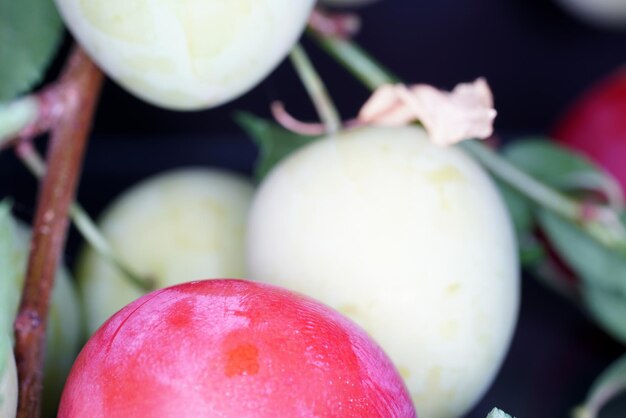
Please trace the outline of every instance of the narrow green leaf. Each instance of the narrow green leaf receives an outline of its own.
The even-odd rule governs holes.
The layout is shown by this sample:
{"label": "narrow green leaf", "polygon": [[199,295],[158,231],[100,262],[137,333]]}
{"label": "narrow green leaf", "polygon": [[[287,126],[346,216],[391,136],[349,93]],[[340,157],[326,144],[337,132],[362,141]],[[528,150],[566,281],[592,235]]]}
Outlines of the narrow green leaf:
{"label": "narrow green leaf", "polygon": [[523,235],[529,232],[534,224],[532,210],[532,206],[531,202],[518,192],[503,182],[496,180],[496,183],[500,191],[500,193],[506,205],[518,235]]}
{"label": "narrow green leaf", "polygon": [[[626,393],[626,355],[623,355],[608,367],[596,380],[593,384],[588,394],[584,405],[576,409],[574,416],[583,418],[595,418],[610,401]],[[613,416],[623,418],[623,409]]]}
{"label": "narrow green leaf", "polygon": [[[519,139],[505,147],[502,151],[502,156],[535,178],[554,188],[564,191],[580,186],[582,179],[597,178],[604,176],[599,170],[581,156],[561,147],[548,139],[536,137],[530,137]],[[505,184],[497,182],[515,226],[518,237],[518,241],[521,252],[521,259],[525,266],[531,266],[542,260],[544,255],[543,246],[535,240],[535,245],[527,247],[527,243],[532,242],[527,238],[534,235],[533,230],[536,224],[534,211],[537,206],[522,194]]]}
{"label": "narrow green leaf", "polygon": [[581,277],[588,284],[612,292],[616,291],[626,296],[626,257],[608,249],[591,238],[579,227],[546,210],[539,210],[538,217],[540,224],[559,253],[565,260]]}
{"label": "narrow green leaf", "polygon": [[597,322],[614,337],[626,345],[626,296],[618,292],[611,292],[591,286],[583,286],[583,299],[589,311]]}
{"label": "narrow green leaf", "polygon": [[27,91],[40,81],[49,63],[54,56],[60,42],[63,32],[63,24],[52,0],[0,0],[0,102],[14,99],[18,95]]}
{"label": "narrow green leaf", "polygon": [[591,238],[578,227],[545,210],[540,210],[539,215],[539,222],[551,242],[568,264],[576,271],[583,282],[581,288],[584,302],[594,319],[609,333],[626,344],[626,257],[604,247]]}
{"label": "narrow green leaf", "polygon": [[519,139],[503,149],[503,155],[517,166],[536,178],[553,187],[561,190],[570,188],[573,182],[582,177],[599,174],[600,170],[589,161],[580,155],[562,147],[546,138],[533,138]]}
{"label": "narrow green leaf", "polygon": [[532,234],[529,234],[524,236],[520,237],[519,241],[520,261],[523,267],[533,268],[537,266],[548,258],[548,253],[543,243]]}
{"label": "narrow green leaf", "polygon": [[238,112],[234,118],[241,128],[245,130],[259,148],[260,153],[256,164],[255,175],[258,181],[261,181],[278,162],[296,150],[316,141],[319,137],[312,137],[299,135],[285,129],[277,124],[261,118],[246,112]]}
{"label": "narrow green leaf", "polygon": [[544,260],[546,256],[546,252],[543,245],[534,235],[534,229],[535,223],[532,202],[508,185],[500,181],[496,180],[496,184],[504,201],[514,226],[520,255],[520,261],[523,267],[532,267]]}
{"label": "narrow green leaf", "polygon": [[511,416],[501,410],[497,408],[495,408],[488,414],[487,418],[512,418]]}

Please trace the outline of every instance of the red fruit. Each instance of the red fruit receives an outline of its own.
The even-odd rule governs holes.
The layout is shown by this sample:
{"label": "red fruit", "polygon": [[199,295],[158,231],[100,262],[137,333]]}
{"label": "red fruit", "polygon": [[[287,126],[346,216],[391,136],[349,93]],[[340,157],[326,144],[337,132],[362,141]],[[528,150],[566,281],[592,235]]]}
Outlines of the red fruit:
{"label": "red fruit", "polygon": [[626,190],[626,67],[594,86],[580,98],[565,115],[557,125],[553,135],[561,144],[581,152],[603,167],[619,181],[623,190]]}
{"label": "red fruit", "polygon": [[211,280],[184,284],[154,292],[135,301],[117,313],[96,332],[81,352],[72,369],[62,399],[58,417],[153,417],[295,418],[304,417],[416,417],[411,401],[400,377],[385,354],[361,329],[333,310],[319,303],[279,288],[253,282],[234,280]]}

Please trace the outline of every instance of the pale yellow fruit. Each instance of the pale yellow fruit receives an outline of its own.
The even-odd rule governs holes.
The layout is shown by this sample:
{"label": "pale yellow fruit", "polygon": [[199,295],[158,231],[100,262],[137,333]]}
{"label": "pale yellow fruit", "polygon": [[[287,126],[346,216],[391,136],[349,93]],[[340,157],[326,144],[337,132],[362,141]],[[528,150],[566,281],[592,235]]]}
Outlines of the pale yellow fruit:
{"label": "pale yellow fruit", "polygon": [[474,161],[457,149],[437,147],[429,142],[424,131],[416,127],[397,128],[366,128],[342,133],[333,138],[318,141],[297,152],[278,165],[262,183],[251,208],[247,242],[247,262],[249,278],[282,286],[312,296],[347,315],[363,327],[381,344],[403,376],[415,403],[420,418],[445,418],[460,417],[469,410],[486,391],[499,368],[510,343],[518,311],[519,295],[518,261],[513,229],[507,212],[491,179]]}
{"label": "pale yellow fruit", "polygon": [[303,30],[315,0],[63,0],[55,0],[60,12],[73,35],[108,75],[131,92],[151,103],[173,109],[197,109],[213,107],[233,99],[246,92],[268,75],[287,54]]}
{"label": "pale yellow fruit", "polygon": [[[182,169],[157,175],[131,188],[114,201],[99,222],[100,229],[118,256],[135,274],[154,280],[157,288],[199,279],[222,278],[240,278],[244,276],[244,235],[247,215],[253,192],[251,182],[223,170],[198,169]],[[88,247],[82,252],[78,265],[77,274],[86,311],[88,330],[90,335],[107,319],[118,310],[143,294],[142,290],[132,284],[113,266]]]}

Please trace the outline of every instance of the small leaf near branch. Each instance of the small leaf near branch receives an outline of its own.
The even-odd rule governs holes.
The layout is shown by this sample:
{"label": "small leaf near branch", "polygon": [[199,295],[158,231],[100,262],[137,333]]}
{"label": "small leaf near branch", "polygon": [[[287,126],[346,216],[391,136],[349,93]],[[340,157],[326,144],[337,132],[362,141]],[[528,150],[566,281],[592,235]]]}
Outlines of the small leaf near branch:
{"label": "small leaf near branch", "polygon": [[[556,189],[563,190],[570,187],[574,178],[580,178],[584,176],[595,175],[600,172],[589,162],[580,156],[558,146],[546,138],[534,137],[527,137],[518,139],[502,149],[502,156],[535,178]],[[534,239],[536,223],[534,211],[536,207],[528,198],[508,185],[501,181],[496,181],[510,214],[516,230],[523,265],[531,267],[544,259],[545,252],[542,242]]]}
{"label": "small leaf near branch", "polygon": [[579,154],[562,147],[546,138],[536,137],[520,138],[510,145],[504,148],[503,153],[504,157],[534,177],[554,188],[564,191],[570,190],[576,187],[577,180],[596,176],[609,177],[601,169]]}
{"label": "small leaf near branch", "polygon": [[[577,408],[574,412],[574,417],[579,418],[595,418],[599,416],[600,411],[612,400],[626,393],[626,355],[623,355],[607,368],[596,380],[593,384],[588,394],[584,405]],[[621,412],[618,416],[622,417]]]}
{"label": "small leaf near branch", "polygon": [[514,226],[520,252],[520,260],[523,266],[531,266],[542,260],[545,252],[540,242],[533,235],[535,223],[531,202],[521,194],[505,183],[496,179],[495,182],[499,190],[505,204]]}
{"label": "small leaf near branch", "polygon": [[[582,157],[553,143],[548,138],[532,137],[518,139],[504,148],[501,153],[503,157],[538,180],[552,187],[563,191],[571,185],[573,178],[599,173],[598,169]],[[532,233],[535,224],[533,211],[535,205],[525,196],[502,182],[498,181],[498,185],[509,210],[519,235]]]}
{"label": "small leaf near branch", "polygon": [[63,25],[55,6],[53,0],[0,0],[0,102],[11,100],[20,94],[27,91],[40,81],[49,63],[53,57],[59,45],[63,32]]}
{"label": "small leaf near branch", "polygon": [[583,298],[587,308],[601,326],[617,339],[626,344],[626,296],[617,292],[613,292],[587,285],[583,286]]}
{"label": "small leaf near branch", "polygon": [[[583,157],[552,142],[548,138],[532,137],[519,139],[504,148],[501,153],[505,158],[538,180],[564,193],[593,190],[603,192],[615,208],[622,205],[618,202],[622,200],[620,191],[615,190],[615,181],[600,169]],[[508,185],[498,182],[498,186],[510,212],[520,240],[520,248],[525,248],[521,244],[534,234],[534,229],[536,225],[535,213],[536,207],[529,199]]]}
{"label": "small leaf near branch", "polygon": [[618,292],[626,296],[626,257],[616,252],[610,250],[598,243],[587,235],[577,226],[545,210],[539,210],[538,217],[541,226],[560,254],[567,262],[589,285],[595,286],[611,292]]}
{"label": "small leaf near branch", "polygon": [[260,181],[269,173],[272,168],[284,158],[293,152],[319,139],[319,137],[315,137],[299,135],[281,127],[277,124],[246,112],[239,112],[233,117],[239,125],[251,138],[256,143],[259,148],[259,156],[256,163],[255,174],[256,179]]}
{"label": "small leaf near branch", "polygon": [[[503,196],[513,217],[520,242],[520,248],[524,251],[523,241],[534,234],[534,228],[538,225],[559,255],[576,273],[582,280],[580,288],[582,300],[589,312],[602,327],[617,339],[626,342],[626,294],[626,257],[622,254],[607,248],[591,237],[577,225],[547,210],[539,208],[520,193],[502,184]],[[612,179],[600,169],[583,157],[548,140],[534,137],[519,140],[504,148],[503,155],[510,161],[537,179],[563,192],[568,193],[592,189],[602,191],[612,201],[622,201],[621,192],[612,192]],[[534,269],[538,275],[546,274],[545,270],[539,271],[541,264],[526,264]],[[590,187],[589,179],[600,187]],[[557,282],[556,278],[550,278]]]}
{"label": "small leaf near branch", "polygon": [[626,259],[623,255],[608,249],[592,239],[578,227],[543,209],[539,214],[539,221],[542,228],[559,253],[576,272],[583,281],[582,294],[585,304],[596,320],[610,333],[622,342],[626,343],[626,278]]}

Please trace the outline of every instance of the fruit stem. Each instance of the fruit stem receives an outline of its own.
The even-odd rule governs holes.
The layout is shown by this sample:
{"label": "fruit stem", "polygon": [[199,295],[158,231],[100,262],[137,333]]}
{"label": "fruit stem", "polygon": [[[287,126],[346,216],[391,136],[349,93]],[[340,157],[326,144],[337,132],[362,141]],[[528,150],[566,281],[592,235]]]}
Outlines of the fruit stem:
{"label": "fruit stem", "polygon": [[[585,214],[585,205],[569,198],[532,177],[493,151],[483,144],[476,141],[464,141],[461,146],[473,155],[478,161],[495,175],[541,206],[553,211],[568,220],[579,225],[592,237],[602,244],[626,253],[626,235],[621,233],[614,222],[603,219],[586,219]],[[345,67],[370,90],[374,90],[385,84],[399,83],[399,78],[380,65],[375,60],[352,41],[331,36],[326,36],[310,28],[310,32],[325,51]]]}
{"label": "fruit stem", "polygon": [[16,341],[15,352],[19,381],[18,418],[34,418],[40,416],[46,329],[51,294],[55,275],[64,246],[68,227],[68,212],[76,190],[85,147],[103,78],[102,73],[80,48],[76,47],[71,54],[63,71],[59,84],[65,87],[57,98],[62,101],[63,112],[52,128],[48,156],[49,169],[41,182],[25,281],[19,310],[14,324]]}
{"label": "fruit stem", "polygon": [[[85,240],[93,247],[96,252],[120,271],[130,283],[146,292],[151,291],[155,289],[155,285],[152,280],[137,275],[132,272],[117,255],[107,240],[102,234],[91,218],[78,202],[71,203],[69,215],[74,224]],[[19,158],[34,176],[40,179],[45,175],[46,169],[45,162],[30,141],[20,141],[16,147],[16,152]]]}
{"label": "fruit stem", "polygon": [[337,132],[341,129],[341,120],[334,104],[321,78],[318,74],[304,49],[301,45],[296,45],[292,50],[290,54],[290,58],[315,107],[318,114],[326,130],[326,134],[333,134]]}

